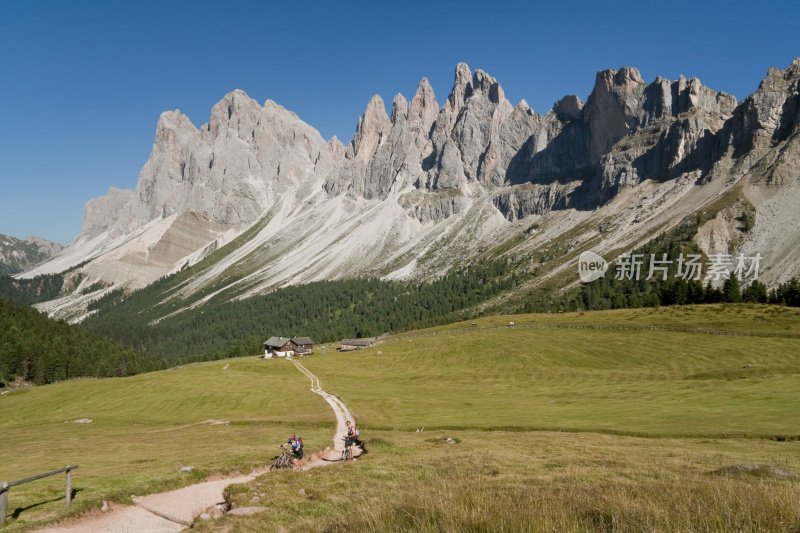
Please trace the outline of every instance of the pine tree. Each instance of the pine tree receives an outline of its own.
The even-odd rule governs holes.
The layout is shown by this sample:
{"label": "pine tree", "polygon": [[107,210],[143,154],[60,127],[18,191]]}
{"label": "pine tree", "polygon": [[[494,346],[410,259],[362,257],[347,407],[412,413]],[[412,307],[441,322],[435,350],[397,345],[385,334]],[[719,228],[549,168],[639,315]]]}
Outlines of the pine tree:
{"label": "pine tree", "polygon": [[737,303],[742,301],[742,295],[740,289],[738,280],[735,275],[731,275],[725,281],[723,285],[723,301],[729,303]]}

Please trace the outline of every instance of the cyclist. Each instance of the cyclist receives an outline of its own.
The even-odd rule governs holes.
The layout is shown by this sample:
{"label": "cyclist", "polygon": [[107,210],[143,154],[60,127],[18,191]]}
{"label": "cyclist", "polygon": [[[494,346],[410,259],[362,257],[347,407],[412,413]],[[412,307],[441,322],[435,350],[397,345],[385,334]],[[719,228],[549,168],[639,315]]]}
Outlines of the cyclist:
{"label": "cyclist", "polygon": [[355,424],[348,420],[346,423],[347,428],[347,432],[345,436],[345,446],[350,452],[351,457],[353,456],[352,449],[353,445],[357,439],[359,433],[357,428]]}
{"label": "cyclist", "polygon": [[293,455],[292,463],[295,464],[301,460],[302,460],[304,454],[303,451],[303,445],[302,438],[298,435],[292,434],[287,442],[291,447]]}

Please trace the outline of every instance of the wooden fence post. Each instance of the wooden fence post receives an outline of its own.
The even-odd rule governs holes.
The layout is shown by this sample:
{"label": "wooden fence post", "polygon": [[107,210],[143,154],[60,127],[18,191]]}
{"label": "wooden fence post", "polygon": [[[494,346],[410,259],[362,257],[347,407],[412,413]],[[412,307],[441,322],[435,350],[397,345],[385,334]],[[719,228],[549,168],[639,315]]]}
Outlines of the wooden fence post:
{"label": "wooden fence post", "polygon": [[8,482],[3,482],[0,486],[0,527],[4,524],[8,506]]}
{"label": "wooden fence post", "polygon": [[69,506],[71,502],[71,471],[67,466],[66,475],[66,505]]}

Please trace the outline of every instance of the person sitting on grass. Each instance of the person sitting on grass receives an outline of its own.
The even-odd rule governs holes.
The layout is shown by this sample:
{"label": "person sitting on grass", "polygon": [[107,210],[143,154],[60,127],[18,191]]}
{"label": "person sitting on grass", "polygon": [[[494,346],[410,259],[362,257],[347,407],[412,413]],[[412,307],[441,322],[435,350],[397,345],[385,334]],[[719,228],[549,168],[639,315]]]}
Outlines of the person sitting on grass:
{"label": "person sitting on grass", "polygon": [[289,438],[288,443],[291,447],[293,455],[292,464],[296,464],[303,459],[303,444],[302,440],[300,436],[293,433]]}

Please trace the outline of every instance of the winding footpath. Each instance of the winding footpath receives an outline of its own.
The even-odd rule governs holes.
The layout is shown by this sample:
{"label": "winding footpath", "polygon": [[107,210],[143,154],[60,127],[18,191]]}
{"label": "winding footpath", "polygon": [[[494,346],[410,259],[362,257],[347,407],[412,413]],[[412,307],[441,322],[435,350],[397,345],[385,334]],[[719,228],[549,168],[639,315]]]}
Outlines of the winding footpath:
{"label": "winding footpath", "polygon": [[[229,485],[246,483],[267,472],[269,465],[245,475],[204,482],[171,491],[134,498],[135,506],[114,505],[108,512],[94,511],[81,518],[71,519],[51,527],[39,530],[39,533],[166,533],[178,532],[190,527],[195,518],[212,507],[225,503],[223,493]],[[322,390],[319,379],[297,360],[293,359],[293,363],[298,370],[310,379],[311,391],[323,397],[333,410],[336,418],[336,430],[333,440],[333,448],[328,448],[319,454],[312,454],[302,470],[331,464],[339,459],[345,445],[341,437],[346,433],[346,420],[354,420],[346,405],[337,397]],[[362,450],[356,450],[355,456],[359,456]]]}

